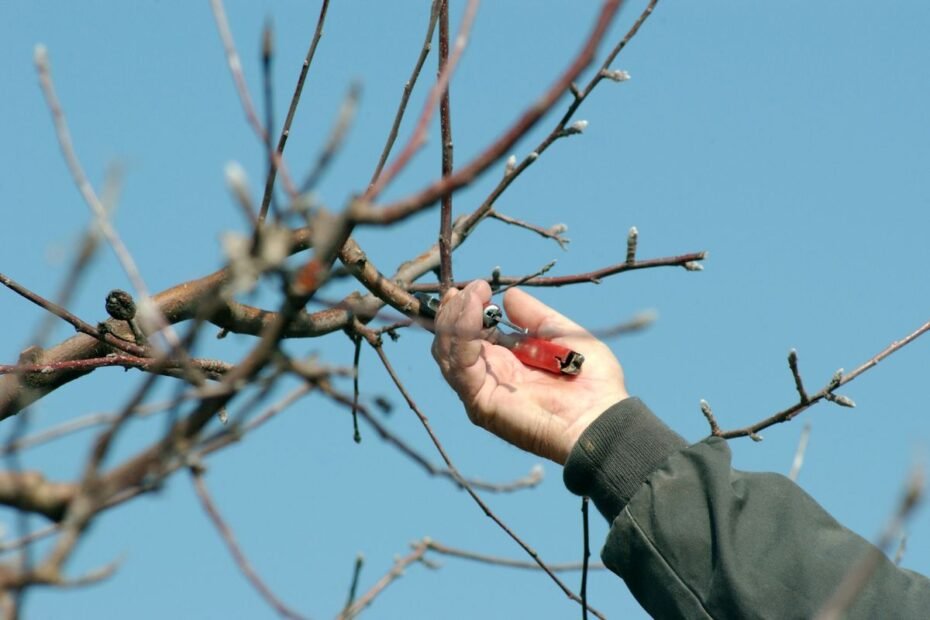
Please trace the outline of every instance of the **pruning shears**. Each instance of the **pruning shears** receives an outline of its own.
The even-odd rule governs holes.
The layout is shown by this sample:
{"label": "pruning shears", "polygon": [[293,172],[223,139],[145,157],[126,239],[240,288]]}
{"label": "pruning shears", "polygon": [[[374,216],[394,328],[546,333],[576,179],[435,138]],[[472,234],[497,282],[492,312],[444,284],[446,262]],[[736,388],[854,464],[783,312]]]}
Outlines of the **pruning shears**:
{"label": "pruning shears", "polygon": [[[525,365],[557,374],[574,376],[580,373],[584,358],[582,354],[556,343],[529,335],[528,330],[517,325],[506,319],[500,306],[491,302],[485,306],[483,312],[483,324],[486,329],[496,328],[490,340],[496,344],[507,348]],[[435,318],[440,302],[438,298],[424,293],[415,294],[420,302],[421,315],[430,318]],[[499,327],[503,325],[509,327],[514,332],[505,332]]]}

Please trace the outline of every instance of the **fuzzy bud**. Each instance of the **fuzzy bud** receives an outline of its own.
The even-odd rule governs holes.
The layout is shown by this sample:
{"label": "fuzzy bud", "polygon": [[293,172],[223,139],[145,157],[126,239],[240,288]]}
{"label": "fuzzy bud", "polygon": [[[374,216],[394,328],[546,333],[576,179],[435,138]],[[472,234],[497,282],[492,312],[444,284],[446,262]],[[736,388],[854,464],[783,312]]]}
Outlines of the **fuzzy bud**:
{"label": "fuzzy bud", "polygon": [[616,82],[623,82],[628,81],[631,77],[630,73],[625,70],[602,70],[602,75],[606,78]]}

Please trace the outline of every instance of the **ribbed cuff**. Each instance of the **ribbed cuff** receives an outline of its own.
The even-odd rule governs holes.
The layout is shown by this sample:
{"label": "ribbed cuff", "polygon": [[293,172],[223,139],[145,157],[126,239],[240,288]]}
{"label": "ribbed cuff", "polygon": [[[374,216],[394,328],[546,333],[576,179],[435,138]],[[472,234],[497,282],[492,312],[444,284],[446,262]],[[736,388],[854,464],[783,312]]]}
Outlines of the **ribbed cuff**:
{"label": "ribbed cuff", "polygon": [[686,441],[665,425],[637,398],[628,398],[611,407],[594,421],[583,433],[572,450],[563,470],[563,479],[567,488],[573,493],[590,497],[608,521],[612,522],[649,476],[671,455],[687,446]]}

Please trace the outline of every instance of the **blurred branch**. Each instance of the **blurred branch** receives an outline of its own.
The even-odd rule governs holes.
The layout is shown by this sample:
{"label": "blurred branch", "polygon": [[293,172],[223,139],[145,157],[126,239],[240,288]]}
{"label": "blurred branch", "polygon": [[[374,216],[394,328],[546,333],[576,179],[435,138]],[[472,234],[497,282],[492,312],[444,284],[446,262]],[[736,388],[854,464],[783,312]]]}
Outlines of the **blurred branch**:
{"label": "blurred branch", "polygon": [[341,104],[334,124],[328,138],[313,167],[308,173],[301,187],[301,193],[305,194],[313,191],[327,170],[331,162],[342,146],[354,119],[356,110],[361,93],[361,85],[357,82],[352,82]]}
{"label": "blurred branch", "polygon": [[405,556],[395,559],[394,563],[390,570],[367,591],[352,604],[341,612],[338,617],[341,620],[348,620],[356,616],[373,602],[375,598],[403,574],[407,567],[416,562],[422,562],[427,549],[426,544],[421,541],[413,545],[413,550]]}
{"label": "blurred branch", "polygon": [[[255,230],[257,236],[265,220],[272,196],[277,172],[283,159],[283,153],[290,133],[290,129],[298,106],[307,75],[315,54],[319,42],[323,34],[323,28],[330,0],[323,0],[313,37],[312,38],[295,87],[278,141],[271,167],[267,178],[258,218],[258,225]],[[291,192],[295,197],[297,192]]]}
{"label": "blurred branch", "polygon": [[[532,105],[523,114],[515,123],[473,160],[448,177],[442,178],[413,195],[399,200],[382,207],[369,206],[362,202],[357,202],[351,214],[354,222],[384,225],[404,218],[434,203],[445,195],[467,185],[506,154],[552,107],[568,89],[570,85],[593,60],[597,48],[621,5],[621,0],[607,0],[603,5],[592,32],[587,39],[580,52],[567,69],[545,93]],[[380,191],[374,191],[370,197],[375,198]],[[405,163],[402,155],[396,163]],[[447,67],[452,65],[451,59]]]}
{"label": "blurred branch", "polygon": [[430,51],[433,35],[438,18],[440,5],[446,0],[433,0],[430,11],[430,17],[424,41],[410,77],[404,85],[402,96],[385,144],[380,155],[378,163],[369,183],[368,189],[370,192],[381,174],[398,135],[400,125],[404,116],[411,93],[417,81],[423,65]]}
{"label": "blurred branch", "polygon": [[281,617],[296,620],[300,620],[305,617],[293,610],[280,600],[261,578],[251,564],[239,545],[231,528],[223,518],[209,493],[203,480],[203,469],[199,466],[191,466],[190,471],[194,488],[204,510],[222,539],[240,571],[258,593]]}
{"label": "blurred branch", "polygon": [[843,616],[866,586],[874,573],[882,562],[889,562],[886,553],[923,497],[924,487],[924,475],[922,469],[916,467],[910,474],[903,495],[892,517],[874,546],[869,549],[864,557],[848,571],[840,584],[816,615],[817,620],[837,620]]}
{"label": "blurred branch", "polygon": [[[382,192],[407,165],[413,156],[425,143],[427,130],[434,111],[447,88],[467,44],[478,6],[478,0],[468,0],[460,27],[456,36],[453,49],[446,62],[442,62],[442,68],[434,85],[429,92],[415,127],[407,143],[389,167],[380,174],[366,192],[363,200],[354,202],[350,210],[353,223],[359,223],[358,215],[366,210],[366,205],[379,196]],[[440,6],[440,13],[445,5],[444,1]]]}
{"label": "blurred branch", "polygon": [[[429,550],[447,556],[459,558],[486,564],[519,569],[534,570],[542,570],[537,562],[517,560],[484,554],[448,546],[430,538],[423,538]],[[555,572],[580,571],[584,569],[584,562],[571,562],[569,563],[548,563],[548,567]],[[592,570],[606,570],[605,566],[600,563],[592,563],[587,567]]]}
{"label": "blurred branch", "polygon": [[[454,479],[459,483],[484,513],[506,534],[537,562],[540,567],[563,592],[570,599],[581,604],[581,599],[562,582],[546,564],[535,550],[531,547],[502,521],[478,495],[465,479],[459,473],[429,423],[428,419],[419,408],[394,370],[383,349],[379,340],[366,334],[367,340],[377,353],[385,369],[411,409],[420,421]],[[590,609],[597,617],[604,618],[599,612]]]}
{"label": "blurred branch", "polygon": [[[224,50],[228,67],[233,78],[235,88],[249,124],[263,145],[270,144],[269,136],[270,128],[264,128],[258,116],[242,71],[242,64],[228,22],[222,0],[210,0],[211,7]],[[297,193],[282,157],[276,151],[270,151],[267,156],[273,161],[273,168],[280,171],[287,190],[293,197]]]}
{"label": "blurred branch", "polygon": [[803,464],[808,444],[811,431],[811,427],[810,423],[806,423],[802,430],[792,464],[788,477],[791,481],[796,482]]}

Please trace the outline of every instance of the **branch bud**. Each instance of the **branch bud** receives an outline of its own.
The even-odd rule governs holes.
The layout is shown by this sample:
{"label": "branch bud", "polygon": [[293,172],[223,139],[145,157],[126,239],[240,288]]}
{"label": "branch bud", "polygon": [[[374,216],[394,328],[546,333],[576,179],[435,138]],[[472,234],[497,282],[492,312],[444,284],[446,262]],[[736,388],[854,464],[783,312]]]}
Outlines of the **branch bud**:
{"label": "branch bud", "polygon": [[[274,52],[274,45],[273,26],[270,16],[266,21],[262,33],[261,54],[263,63],[270,63]],[[270,128],[265,128],[269,131],[270,131]]]}
{"label": "branch bud", "polygon": [[688,261],[682,265],[685,270],[692,271],[703,271],[704,268],[702,264],[694,261]]}
{"label": "branch bud", "polygon": [[47,47],[43,44],[39,43],[34,48],[34,62],[37,66],[41,68],[46,69],[48,65],[48,54]]}
{"label": "branch bud", "polygon": [[129,293],[119,289],[113,289],[107,296],[105,302],[105,307],[108,314],[116,320],[129,321],[135,318],[136,312],[136,306],[132,297]]}
{"label": "branch bud", "polygon": [[635,262],[635,258],[638,240],[638,229],[634,226],[629,229],[627,241],[626,264],[632,264]]}
{"label": "branch bud", "polygon": [[625,70],[612,70],[606,69],[601,71],[601,74],[603,77],[619,83],[620,82],[628,81],[631,77],[630,73]]}
{"label": "branch bud", "polygon": [[505,166],[505,177],[513,173],[516,167],[517,161],[516,156],[512,154],[507,158]]}
{"label": "branch bud", "polygon": [[573,123],[567,128],[564,130],[563,135],[571,135],[583,133],[589,124],[587,120],[578,120]]}

